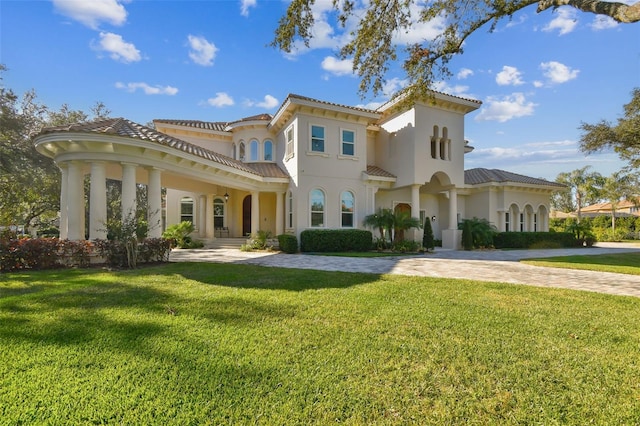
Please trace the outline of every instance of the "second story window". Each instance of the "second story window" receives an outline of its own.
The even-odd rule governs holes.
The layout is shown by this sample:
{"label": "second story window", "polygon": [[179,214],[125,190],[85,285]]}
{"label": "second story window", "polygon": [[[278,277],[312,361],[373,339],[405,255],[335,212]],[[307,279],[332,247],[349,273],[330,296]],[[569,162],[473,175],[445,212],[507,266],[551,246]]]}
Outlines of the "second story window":
{"label": "second story window", "polygon": [[341,154],[347,156],[353,156],[355,153],[355,132],[350,130],[341,130]]}
{"label": "second story window", "polygon": [[325,152],[325,128],[321,126],[311,125],[311,152]]}
{"label": "second story window", "polygon": [[257,161],[258,159],[258,152],[259,148],[257,140],[252,140],[249,145],[250,155],[250,161]]}
{"label": "second story window", "polygon": [[263,156],[264,161],[273,161],[273,143],[269,140],[268,140],[264,142],[264,158]]}

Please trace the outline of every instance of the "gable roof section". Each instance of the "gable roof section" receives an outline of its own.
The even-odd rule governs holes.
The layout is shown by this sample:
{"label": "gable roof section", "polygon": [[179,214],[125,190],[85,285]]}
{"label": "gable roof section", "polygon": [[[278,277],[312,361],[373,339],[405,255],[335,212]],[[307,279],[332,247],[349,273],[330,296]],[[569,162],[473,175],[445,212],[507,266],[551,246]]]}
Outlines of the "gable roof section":
{"label": "gable roof section", "polygon": [[[610,212],[612,210],[612,206],[610,202],[600,203],[594,204],[581,208],[581,213],[601,212],[602,211]],[[620,200],[616,207],[617,211],[624,209],[630,209],[634,207],[640,207],[640,202],[636,203],[630,200]]]}
{"label": "gable roof section", "polygon": [[464,171],[465,184],[470,185],[479,185],[489,183],[509,183],[552,187],[556,187],[559,189],[566,188],[566,186],[558,183],[549,181],[544,179],[534,178],[510,172],[497,169],[475,168]]}
{"label": "gable roof section", "polygon": [[102,134],[106,136],[115,136],[142,140],[152,142],[203,158],[210,161],[242,171],[263,177],[289,177],[277,164],[268,165],[274,167],[258,167],[242,162],[163,133],[151,128],[144,126],[123,118],[110,119],[53,127],[43,128],[38,135],[57,133],[79,133]]}

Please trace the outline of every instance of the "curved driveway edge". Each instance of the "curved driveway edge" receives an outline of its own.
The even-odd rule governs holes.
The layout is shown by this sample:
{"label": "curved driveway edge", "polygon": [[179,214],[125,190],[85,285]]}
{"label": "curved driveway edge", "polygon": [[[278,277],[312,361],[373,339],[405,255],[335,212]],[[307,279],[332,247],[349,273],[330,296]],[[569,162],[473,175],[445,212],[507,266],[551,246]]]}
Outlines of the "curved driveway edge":
{"label": "curved driveway edge", "polygon": [[598,292],[602,293],[640,297],[640,276],[623,274],[535,266],[519,263],[520,259],[543,257],[553,257],[571,255],[595,255],[609,253],[632,252],[640,252],[640,247],[628,247],[630,245],[604,244],[598,247],[578,249],[530,250],[451,251],[441,250],[426,255],[370,258],[361,258],[262,252],[242,252],[237,249],[179,250],[171,251],[170,262],[210,262],[252,264],[261,266],[349,272],[362,272],[378,274],[395,274],[417,276],[453,278],[521,284]]}

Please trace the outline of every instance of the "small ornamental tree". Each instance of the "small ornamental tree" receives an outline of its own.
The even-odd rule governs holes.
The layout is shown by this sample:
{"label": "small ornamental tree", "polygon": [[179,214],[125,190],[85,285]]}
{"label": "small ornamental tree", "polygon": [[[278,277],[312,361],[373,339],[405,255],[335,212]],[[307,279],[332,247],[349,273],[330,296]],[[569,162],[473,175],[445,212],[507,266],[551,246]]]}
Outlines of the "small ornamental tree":
{"label": "small ornamental tree", "polygon": [[422,244],[427,251],[435,249],[435,241],[430,219],[430,218],[426,216],[423,229],[424,230]]}

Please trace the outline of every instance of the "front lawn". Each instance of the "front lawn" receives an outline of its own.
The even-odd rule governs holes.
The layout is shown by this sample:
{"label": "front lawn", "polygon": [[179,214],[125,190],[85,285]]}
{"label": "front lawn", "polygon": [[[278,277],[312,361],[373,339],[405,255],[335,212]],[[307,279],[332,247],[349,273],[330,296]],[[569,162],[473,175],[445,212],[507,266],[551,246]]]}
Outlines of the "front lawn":
{"label": "front lawn", "polygon": [[523,260],[521,262],[539,266],[555,267],[573,269],[591,270],[603,272],[610,272],[637,275],[640,275],[640,252],[630,252],[628,253],[621,253],[590,255],[577,255],[557,257],[540,258]]}
{"label": "front lawn", "polygon": [[245,265],[178,263],[121,272],[79,270],[0,274],[0,418],[3,424],[142,424],[146,425],[225,424],[484,424],[637,424],[640,420],[640,299],[566,290],[459,280],[269,268]]}

